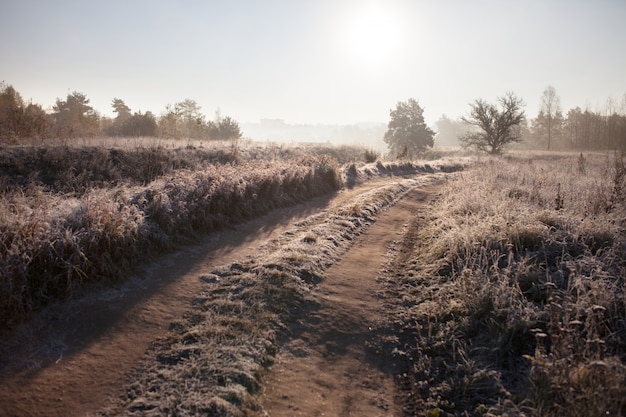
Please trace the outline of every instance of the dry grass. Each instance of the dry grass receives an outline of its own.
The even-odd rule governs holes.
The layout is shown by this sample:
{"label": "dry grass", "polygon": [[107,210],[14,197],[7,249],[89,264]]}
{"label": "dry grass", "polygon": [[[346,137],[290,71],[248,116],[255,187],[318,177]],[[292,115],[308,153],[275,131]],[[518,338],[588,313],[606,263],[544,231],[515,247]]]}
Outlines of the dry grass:
{"label": "dry grass", "polygon": [[[118,149],[66,147],[42,150],[34,148],[35,160],[56,168],[56,180],[50,181],[24,165],[24,172],[31,176],[21,183],[13,178],[2,180],[6,191],[0,198],[0,312],[6,326],[21,321],[34,309],[81,292],[85,285],[99,284],[126,277],[136,263],[217,228],[253,217],[276,207],[290,204],[339,189],[346,182],[358,183],[380,176],[390,177],[390,183],[339,208],[312,217],[261,250],[257,258],[236,262],[202,278],[207,290],[197,298],[187,316],[172,324],[170,336],[153,344],[150,359],[135,374],[136,382],[126,389],[122,402],[101,412],[105,415],[261,415],[256,395],[264,370],[276,353],[278,339],[303,312],[311,286],[323,279],[323,273],[349,246],[354,236],[374,221],[376,213],[399,198],[416,181],[397,177],[440,171],[447,172],[462,168],[467,161],[453,157],[425,163],[363,163],[349,155],[364,155],[363,150],[335,149],[313,146],[300,150],[270,144],[265,148],[241,146],[232,160],[218,162],[210,159],[215,149],[204,152],[200,145],[189,144],[182,148],[161,144],[155,149],[136,147]],[[121,173],[118,180],[111,181],[112,174],[121,170],[112,160],[114,156],[150,170],[153,162],[162,167],[155,176],[133,178]],[[64,154],[70,159],[80,155],[94,162],[79,170],[57,160]],[[351,163],[343,168],[330,156],[334,152]],[[430,181],[441,177],[436,174],[422,177]],[[97,172],[96,163],[106,167]],[[62,188],[71,181],[73,189]],[[168,158],[181,162],[177,165]]]}
{"label": "dry grass", "polygon": [[[356,235],[373,222],[378,211],[395,202],[416,180],[400,180],[376,189],[331,211],[312,216],[281,236],[262,247],[258,256],[220,268],[212,274],[201,278],[206,284],[206,290],[195,300],[193,308],[184,319],[172,325],[172,335],[154,345],[149,358],[135,373],[136,383],[127,388],[120,404],[103,411],[103,415],[191,415],[247,416],[264,415],[256,397],[266,368],[271,364],[278,349],[280,335],[288,334],[292,325],[306,310],[306,304],[316,302],[309,296],[310,288],[324,278],[324,271],[346,251]],[[421,181],[434,181],[434,175]]]}
{"label": "dry grass", "polygon": [[374,349],[388,354],[402,370],[397,379],[405,391],[407,405],[415,415],[533,415],[556,416],[624,415],[626,411],[626,297],[623,286],[626,273],[626,229],[624,161],[620,154],[536,154],[512,154],[503,158],[480,158],[473,167],[449,180],[436,204],[407,224],[405,242],[396,248],[395,259],[383,280],[390,296],[389,317],[381,327],[381,337]]}
{"label": "dry grass", "polygon": [[82,147],[77,145],[34,147],[9,147],[0,149],[0,191],[5,193],[14,191],[29,194],[38,189],[57,194],[80,196],[94,188],[110,188],[117,185],[145,185],[165,175],[170,175],[180,169],[200,170],[212,165],[237,164],[246,161],[285,161],[301,159],[311,155],[331,158],[340,164],[363,160],[365,148],[327,145],[280,145],[269,143],[263,144],[248,142],[235,145],[231,142],[212,142],[156,141],[152,138],[152,143],[133,139],[100,139]]}
{"label": "dry grass", "polygon": [[[337,147],[326,145],[290,146],[267,144],[241,143],[234,149],[232,143],[176,142],[161,141],[151,146],[139,139],[126,140],[112,139],[98,144],[95,138],[82,146],[13,147],[0,150],[0,312],[4,319],[1,332],[21,321],[33,311],[52,302],[74,296],[87,285],[104,284],[125,278],[137,263],[203,234],[265,213],[273,208],[289,205],[341,188],[348,176],[334,158],[346,161],[364,157],[363,148]],[[354,165],[352,184],[379,175],[408,175],[432,169],[427,166],[406,162],[401,166],[379,162],[376,166],[359,164],[359,168]]]}
{"label": "dry grass", "polygon": [[[83,189],[78,193],[65,194],[54,186],[30,183],[23,187],[12,187],[0,197],[0,311],[4,326],[10,326],[26,317],[30,312],[50,302],[71,296],[87,283],[104,283],[125,277],[136,262],[190,240],[200,234],[265,213],[272,208],[292,204],[342,187],[340,167],[329,157],[310,155],[283,161],[252,160],[221,164],[201,164],[192,169],[174,169],[143,185],[134,184],[130,179],[108,187],[93,187],[93,175],[86,174]],[[93,166],[97,166],[98,158],[92,158]]]}

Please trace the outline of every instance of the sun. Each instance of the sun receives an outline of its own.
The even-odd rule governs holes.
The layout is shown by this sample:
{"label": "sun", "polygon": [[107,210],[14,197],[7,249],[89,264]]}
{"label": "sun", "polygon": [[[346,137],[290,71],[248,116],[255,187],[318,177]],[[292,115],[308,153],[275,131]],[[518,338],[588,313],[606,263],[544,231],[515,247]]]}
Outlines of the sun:
{"label": "sun", "polygon": [[384,64],[391,56],[393,51],[397,48],[398,38],[398,27],[397,23],[390,13],[379,4],[371,4],[357,14],[348,29],[348,45],[351,54],[363,64],[374,67]]}

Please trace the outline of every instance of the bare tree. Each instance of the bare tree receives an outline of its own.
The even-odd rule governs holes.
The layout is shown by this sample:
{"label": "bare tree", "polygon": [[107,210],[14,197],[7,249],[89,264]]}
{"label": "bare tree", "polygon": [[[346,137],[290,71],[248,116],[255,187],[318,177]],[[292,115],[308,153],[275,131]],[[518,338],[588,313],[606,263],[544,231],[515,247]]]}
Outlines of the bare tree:
{"label": "bare tree", "polygon": [[541,99],[540,116],[542,114],[546,121],[546,127],[548,140],[547,145],[547,149],[550,150],[553,135],[555,126],[555,120],[562,120],[562,117],[560,103],[560,97],[558,96],[554,87],[549,85],[544,91]]}
{"label": "bare tree", "polygon": [[466,147],[473,147],[479,150],[488,152],[492,154],[500,154],[506,145],[510,143],[520,142],[522,139],[520,126],[525,120],[525,114],[522,108],[525,104],[522,99],[518,98],[512,92],[508,92],[503,96],[498,98],[500,109],[496,105],[488,103],[481,99],[477,99],[471,106],[469,117],[462,117],[463,121],[476,128],[459,138],[462,145]]}

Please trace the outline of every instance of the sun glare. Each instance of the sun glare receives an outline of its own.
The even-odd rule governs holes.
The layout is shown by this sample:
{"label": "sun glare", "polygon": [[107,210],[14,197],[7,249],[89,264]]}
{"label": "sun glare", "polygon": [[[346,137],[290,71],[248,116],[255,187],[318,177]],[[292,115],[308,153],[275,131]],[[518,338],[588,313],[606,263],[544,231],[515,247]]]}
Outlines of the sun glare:
{"label": "sun glare", "polygon": [[390,57],[393,50],[396,49],[398,40],[398,29],[397,24],[387,10],[381,6],[372,4],[355,16],[355,19],[349,28],[348,41],[351,52],[360,62],[369,66],[378,66],[384,64]]}

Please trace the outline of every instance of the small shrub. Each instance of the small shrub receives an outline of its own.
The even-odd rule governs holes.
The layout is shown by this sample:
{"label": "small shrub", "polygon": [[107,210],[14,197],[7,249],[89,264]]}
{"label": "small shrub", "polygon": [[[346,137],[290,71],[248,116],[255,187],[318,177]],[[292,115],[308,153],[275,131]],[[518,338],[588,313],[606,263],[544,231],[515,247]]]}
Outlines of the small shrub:
{"label": "small shrub", "polygon": [[372,163],[376,162],[379,158],[380,157],[379,153],[372,149],[366,149],[364,152],[364,159],[366,163]]}
{"label": "small shrub", "polygon": [[577,170],[579,174],[584,175],[586,172],[587,161],[583,154],[581,152],[577,160]]}
{"label": "small shrub", "polygon": [[554,209],[558,211],[559,210],[563,209],[564,202],[563,197],[561,194],[561,183],[557,184],[557,194],[554,201]]}
{"label": "small shrub", "polygon": [[623,152],[618,155],[616,152],[614,155],[614,160],[612,173],[611,177],[612,181],[612,192],[611,201],[614,206],[618,204],[623,204],[626,198],[626,165],[624,162],[624,156]]}

